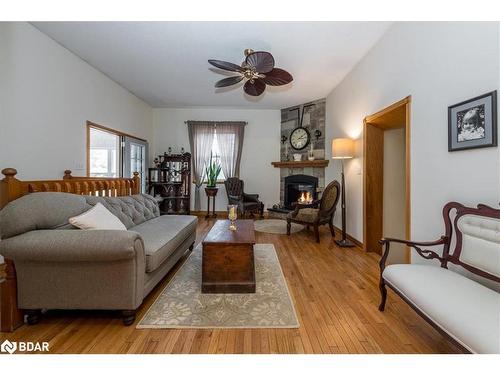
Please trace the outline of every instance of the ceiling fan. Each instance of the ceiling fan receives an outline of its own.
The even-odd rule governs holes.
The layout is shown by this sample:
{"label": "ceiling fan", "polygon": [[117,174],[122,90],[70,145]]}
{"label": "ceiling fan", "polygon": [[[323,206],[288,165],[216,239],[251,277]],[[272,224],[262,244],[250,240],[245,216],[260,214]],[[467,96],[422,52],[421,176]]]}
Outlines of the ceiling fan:
{"label": "ceiling fan", "polygon": [[292,75],[286,71],[282,69],[274,67],[275,62],[271,53],[263,51],[254,51],[251,49],[245,49],[244,53],[246,57],[244,61],[239,65],[228,62],[217,60],[207,60],[210,64],[220,69],[237,73],[238,75],[229,77],[218,81],[215,85],[217,88],[230,86],[236,84],[245,79],[244,91],[249,95],[254,96],[259,96],[265,91],[266,85],[277,86],[288,84],[293,81]]}

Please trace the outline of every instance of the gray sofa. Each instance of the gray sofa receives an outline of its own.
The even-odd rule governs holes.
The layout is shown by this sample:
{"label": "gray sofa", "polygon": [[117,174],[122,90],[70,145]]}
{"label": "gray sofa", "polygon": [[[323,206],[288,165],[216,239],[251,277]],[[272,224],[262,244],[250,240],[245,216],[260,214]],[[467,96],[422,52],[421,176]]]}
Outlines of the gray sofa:
{"label": "gray sofa", "polygon": [[[18,307],[26,310],[29,323],[37,323],[41,309],[87,309],[122,310],[124,324],[132,324],[135,318],[135,311],[141,304],[143,300],[185,253],[193,248],[196,234],[197,218],[193,216],[160,216],[158,205],[152,196],[140,195],[120,197],[100,197],[47,192],[26,195],[6,205],[0,212],[0,254],[14,262],[17,274]],[[79,230],[70,225],[67,220],[86,211],[99,201],[123,222],[128,231],[112,230]]]}

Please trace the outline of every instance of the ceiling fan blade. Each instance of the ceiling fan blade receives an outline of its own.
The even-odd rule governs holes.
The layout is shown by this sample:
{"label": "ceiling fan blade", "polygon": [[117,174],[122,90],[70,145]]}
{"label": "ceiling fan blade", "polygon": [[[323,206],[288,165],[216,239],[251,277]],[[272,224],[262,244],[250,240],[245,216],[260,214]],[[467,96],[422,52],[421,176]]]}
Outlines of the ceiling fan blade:
{"label": "ceiling fan blade", "polygon": [[274,68],[274,69],[270,71],[271,72],[265,74],[265,78],[262,79],[267,85],[276,86],[284,85],[289,83],[293,81],[293,78],[291,74],[284,70],[279,68]]}
{"label": "ceiling fan blade", "polygon": [[217,60],[208,60],[209,63],[214,66],[220,69],[226,70],[228,71],[241,72],[244,70],[241,66],[228,62]]}
{"label": "ceiling fan blade", "polygon": [[258,51],[250,54],[246,57],[246,64],[251,66],[255,68],[257,72],[262,73],[267,73],[271,71],[274,67],[275,62],[273,56],[268,52],[262,51]]}
{"label": "ceiling fan blade", "polygon": [[244,87],[244,91],[249,95],[254,96],[258,96],[262,94],[265,91],[266,85],[263,81],[259,79],[255,79],[253,83],[249,80],[245,83]]}
{"label": "ceiling fan blade", "polygon": [[217,88],[230,86],[235,84],[241,81],[245,77],[241,76],[232,76],[234,77],[229,77],[221,80],[216,83],[215,86]]}

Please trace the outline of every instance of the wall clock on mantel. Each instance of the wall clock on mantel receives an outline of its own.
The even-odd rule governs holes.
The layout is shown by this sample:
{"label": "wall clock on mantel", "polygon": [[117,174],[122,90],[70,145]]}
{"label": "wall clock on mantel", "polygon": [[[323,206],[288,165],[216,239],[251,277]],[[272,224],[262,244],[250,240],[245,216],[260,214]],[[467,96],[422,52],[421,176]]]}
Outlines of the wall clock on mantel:
{"label": "wall clock on mantel", "polygon": [[307,147],[310,141],[310,134],[308,130],[306,128],[302,127],[296,127],[292,132],[290,136],[290,143],[293,149],[298,150],[302,150],[306,147]]}

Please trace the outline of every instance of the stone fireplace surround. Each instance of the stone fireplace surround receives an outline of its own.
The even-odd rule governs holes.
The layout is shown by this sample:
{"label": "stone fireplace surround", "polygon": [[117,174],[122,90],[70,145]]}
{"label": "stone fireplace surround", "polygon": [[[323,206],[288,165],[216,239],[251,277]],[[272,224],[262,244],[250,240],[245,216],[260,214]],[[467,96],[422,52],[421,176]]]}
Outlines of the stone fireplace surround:
{"label": "stone fireplace surround", "polygon": [[[302,160],[307,160],[307,154],[310,149],[310,145],[301,151],[292,150],[289,140],[292,131],[297,127],[301,125],[307,129],[311,135],[311,141],[314,152],[315,159],[325,159],[325,131],[326,99],[320,99],[314,101],[287,108],[281,110],[281,136],[287,139],[285,143],[281,143],[280,161],[292,160],[292,154],[297,153],[302,154]],[[324,167],[295,167],[291,168],[280,168],[280,204],[284,206],[285,192],[284,185],[286,177],[294,175],[306,175],[311,176],[317,179],[317,191],[316,197],[319,198],[319,193],[325,188],[325,171]],[[314,134],[316,130],[320,130],[321,136],[317,139]],[[299,123],[302,119],[302,124]]]}
{"label": "stone fireplace surround", "polygon": [[[325,99],[318,100],[296,106],[287,108],[281,110],[281,136],[287,140],[281,143],[280,154],[280,162],[291,161],[293,152],[302,154],[302,161],[307,160],[307,154],[311,149],[311,145],[300,151],[296,151],[292,150],[289,142],[290,133],[299,125],[302,119],[302,126],[308,129],[311,135],[311,141],[315,159],[320,160],[325,159],[325,116],[326,112]],[[268,211],[278,217],[286,213],[291,211],[290,205],[285,206],[285,182],[289,176],[306,176],[315,180],[314,199],[319,199],[325,186],[325,171],[324,167],[306,166],[305,167],[297,165],[289,168],[285,167],[280,167],[280,200],[279,204],[281,208],[275,209],[269,208]],[[314,136],[316,130],[319,130],[321,135],[318,138]]]}

